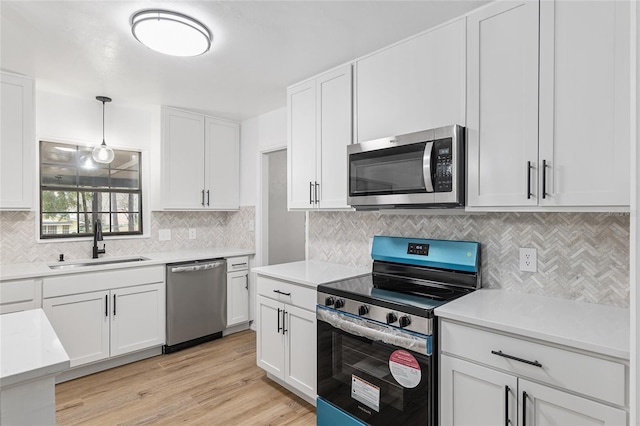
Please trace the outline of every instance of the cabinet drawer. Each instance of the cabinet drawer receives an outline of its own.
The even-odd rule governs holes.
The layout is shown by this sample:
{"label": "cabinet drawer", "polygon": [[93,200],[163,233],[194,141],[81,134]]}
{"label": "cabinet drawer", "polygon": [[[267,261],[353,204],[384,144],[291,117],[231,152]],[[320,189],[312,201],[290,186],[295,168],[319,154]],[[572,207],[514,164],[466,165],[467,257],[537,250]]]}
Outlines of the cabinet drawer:
{"label": "cabinet drawer", "polygon": [[258,276],[257,281],[257,293],[266,297],[300,307],[307,310],[315,311],[316,299],[317,298],[315,289],[303,286],[292,282],[282,281],[262,276]]}
{"label": "cabinet drawer", "polygon": [[13,281],[6,281],[0,282],[0,314],[14,312],[29,309],[33,309],[40,306],[36,306],[36,284],[35,280],[15,280]]}
{"label": "cabinet drawer", "polygon": [[243,270],[248,270],[248,256],[241,256],[239,257],[227,258],[227,272],[231,272]]}
{"label": "cabinet drawer", "polygon": [[165,266],[158,266],[132,268],[65,275],[47,278],[43,279],[43,297],[47,298],[67,295],[120,288],[125,287],[163,282],[165,281]]}
{"label": "cabinet drawer", "polygon": [[[441,352],[455,355],[513,373],[521,377],[529,378],[573,391],[621,406],[625,405],[626,400],[625,383],[626,367],[623,363],[604,359],[496,333],[445,321],[441,321]],[[492,351],[530,361],[535,361],[542,366],[532,365],[492,353]]]}

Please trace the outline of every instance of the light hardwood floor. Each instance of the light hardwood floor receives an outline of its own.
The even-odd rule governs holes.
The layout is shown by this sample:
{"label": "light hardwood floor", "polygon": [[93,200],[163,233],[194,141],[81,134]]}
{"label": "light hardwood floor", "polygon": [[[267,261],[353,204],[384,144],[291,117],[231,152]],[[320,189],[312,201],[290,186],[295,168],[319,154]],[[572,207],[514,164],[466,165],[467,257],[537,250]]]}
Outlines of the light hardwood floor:
{"label": "light hardwood floor", "polygon": [[167,425],[186,424],[209,425],[315,425],[315,408],[268,379],[265,372],[256,365],[256,336],[254,331],[245,331],[172,354],[158,356],[56,385],[56,417],[58,425],[143,425],[150,424]]}

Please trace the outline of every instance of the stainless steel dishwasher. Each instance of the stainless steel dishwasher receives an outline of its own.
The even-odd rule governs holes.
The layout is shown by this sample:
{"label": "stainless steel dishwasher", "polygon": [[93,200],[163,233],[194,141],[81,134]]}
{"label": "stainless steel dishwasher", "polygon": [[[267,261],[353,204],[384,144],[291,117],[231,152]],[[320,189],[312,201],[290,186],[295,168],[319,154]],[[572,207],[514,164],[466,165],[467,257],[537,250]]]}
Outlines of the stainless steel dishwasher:
{"label": "stainless steel dishwasher", "polygon": [[170,353],[211,340],[222,337],[222,332],[226,326],[226,259],[207,259],[194,261],[170,264],[166,265],[167,283],[166,307],[167,317],[166,327],[167,337],[166,344],[163,349],[163,353]]}

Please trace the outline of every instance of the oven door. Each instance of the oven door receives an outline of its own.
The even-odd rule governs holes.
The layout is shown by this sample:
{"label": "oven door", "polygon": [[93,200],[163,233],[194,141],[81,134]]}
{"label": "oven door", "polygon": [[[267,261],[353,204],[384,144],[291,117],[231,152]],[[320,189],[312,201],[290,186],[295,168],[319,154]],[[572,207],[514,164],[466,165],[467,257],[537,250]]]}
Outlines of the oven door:
{"label": "oven door", "polygon": [[[354,417],[372,425],[409,424],[434,425],[435,412],[434,367],[431,352],[431,337],[417,334],[394,327],[356,317],[328,308],[317,306],[318,396]],[[319,410],[318,424],[323,424]]]}

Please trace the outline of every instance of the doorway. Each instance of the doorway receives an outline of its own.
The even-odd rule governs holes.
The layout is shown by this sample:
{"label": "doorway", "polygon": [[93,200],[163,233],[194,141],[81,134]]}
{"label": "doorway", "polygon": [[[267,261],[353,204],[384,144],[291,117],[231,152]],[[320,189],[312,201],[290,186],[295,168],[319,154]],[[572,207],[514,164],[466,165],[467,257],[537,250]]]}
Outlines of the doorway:
{"label": "doorway", "polygon": [[287,210],[287,153],[286,148],[263,153],[262,164],[262,212],[263,216],[262,249],[263,266],[305,260],[305,255],[306,212]]}

